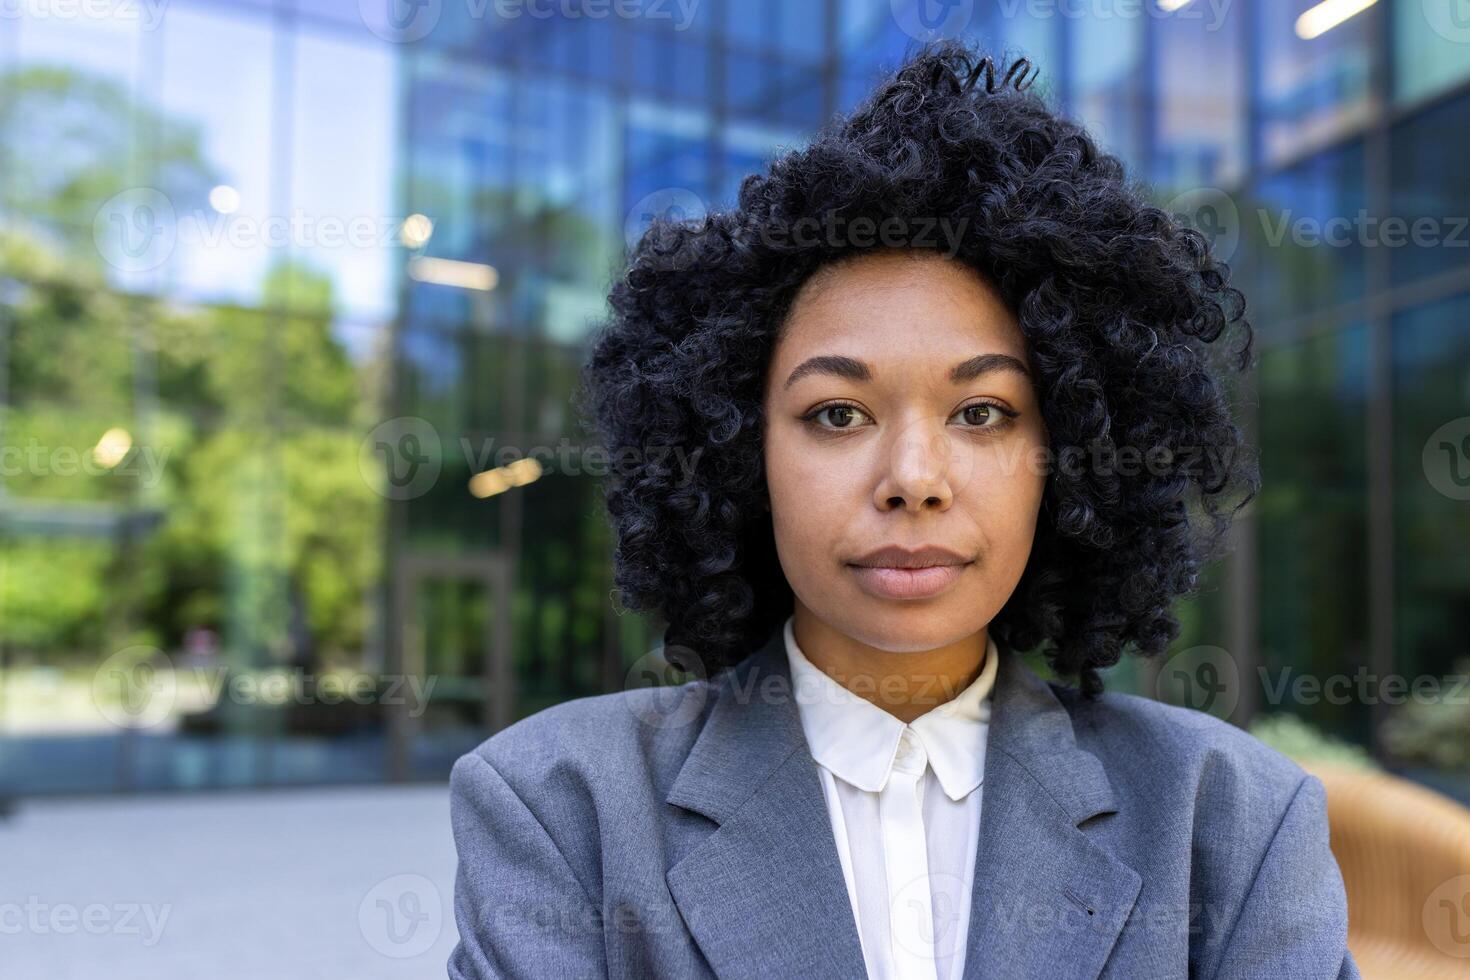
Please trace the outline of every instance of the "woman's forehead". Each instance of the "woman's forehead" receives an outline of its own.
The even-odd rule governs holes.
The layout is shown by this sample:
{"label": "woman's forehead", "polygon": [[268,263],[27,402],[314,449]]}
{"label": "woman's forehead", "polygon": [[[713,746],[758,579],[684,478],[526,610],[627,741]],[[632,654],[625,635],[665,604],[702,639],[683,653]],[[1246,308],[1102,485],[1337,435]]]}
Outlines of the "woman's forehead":
{"label": "woman's forehead", "polygon": [[940,256],[915,258],[909,255],[880,253],[860,256],[820,269],[799,293],[788,314],[777,353],[778,359],[803,359],[822,347],[822,352],[857,357],[867,361],[958,360],[984,353],[1004,353],[1024,360],[1025,344],[1016,319],[997,292],[981,274],[957,261]]}

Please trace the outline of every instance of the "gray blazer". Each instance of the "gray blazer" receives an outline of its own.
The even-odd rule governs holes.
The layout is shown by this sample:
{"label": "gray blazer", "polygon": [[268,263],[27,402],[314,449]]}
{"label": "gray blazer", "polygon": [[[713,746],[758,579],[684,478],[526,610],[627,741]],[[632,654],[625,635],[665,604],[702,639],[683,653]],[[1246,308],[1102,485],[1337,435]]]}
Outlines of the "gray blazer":
{"label": "gray blazer", "polygon": [[[447,965],[450,978],[861,978],[865,964],[818,773],[801,726],[780,629],[757,650],[713,679],[577,699],[541,711],[497,733],[455,764],[451,780],[452,822],[459,860],[454,905],[460,940]],[[1341,874],[1329,847],[1323,784],[1293,762],[1234,726],[1196,711],[1112,691],[1090,704],[1068,686],[1043,679],[1001,646],[984,771],[982,811],[964,978],[1205,978],[1359,978],[1346,944],[1347,907]]]}

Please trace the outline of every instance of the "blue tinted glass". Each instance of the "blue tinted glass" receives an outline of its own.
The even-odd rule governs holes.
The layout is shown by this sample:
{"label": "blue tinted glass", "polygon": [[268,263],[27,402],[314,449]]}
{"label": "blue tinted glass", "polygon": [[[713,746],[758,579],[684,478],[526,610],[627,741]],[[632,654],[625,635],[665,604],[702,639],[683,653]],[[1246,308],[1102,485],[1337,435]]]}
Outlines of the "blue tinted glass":
{"label": "blue tinted glass", "polygon": [[1364,152],[1360,143],[1338,151],[1319,155],[1296,166],[1263,179],[1252,194],[1234,196],[1241,233],[1239,250],[1251,268],[1254,288],[1248,295],[1262,322],[1269,324],[1273,318],[1304,313],[1361,298],[1364,294],[1366,250],[1372,231],[1364,210],[1367,205],[1364,172]]}
{"label": "blue tinted glass", "polygon": [[785,2],[777,5],[777,46],[781,55],[810,61],[819,60],[826,47],[826,4],[820,0],[808,0],[808,2]]}
{"label": "blue tinted glass", "polygon": [[730,112],[748,116],[764,117],[790,123],[818,124],[825,113],[825,93],[823,76],[819,70],[732,52],[726,56],[725,91]]}
{"label": "blue tinted glass", "polygon": [[[673,207],[692,213],[696,209],[685,195],[691,195],[707,207],[710,195],[709,120],[707,113],[651,103],[640,102],[629,107],[625,138],[627,168],[624,175],[623,203],[625,213],[640,212],[650,206],[660,214]],[[645,200],[651,195],[663,195],[650,205]]]}
{"label": "blue tinted glass", "polygon": [[1394,57],[1394,93],[1396,100],[1406,102],[1425,97],[1470,78],[1470,54],[1466,51],[1470,40],[1470,8],[1460,0],[1445,0],[1437,3],[1397,3],[1392,6]]}
{"label": "blue tinted glass", "polygon": [[916,39],[903,31],[885,5],[878,5],[876,13],[868,4],[856,12],[850,5],[843,8],[843,19],[839,21],[840,53],[843,69],[857,76],[876,78],[898,67],[906,53],[918,46]]}
{"label": "blue tinted glass", "polygon": [[1103,149],[1118,155],[1135,167],[1143,162],[1142,132],[1144,107],[1141,59],[1144,21],[1142,17],[1081,16],[1069,22],[1071,42],[1068,70],[1070,82],[1069,102]]}
{"label": "blue tinted glass", "polygon": [[634,35],[632,62],[636,86],[640,93],[669,100],[704,103],[710,98],[708,48],[701,44],[687,43],[681,36],[644,33]]}
{"label": "blue tinted glass", "polygon": [[727,41],[730,45],[757,50],[772,47],[777,43],[777,0],[741,0],[741,2],[726,2],[721,4]]}
{"label": "blue tinted glass", "polygon": [[782,151],[799,145],[801,140],[799,131],[773,128],[768,125],[753,121],[738,122],[732,121],[725,127],[721,142],[721,184],[717,196],[717,204],[722,207],[730,207],[737,204],[739,185],[748,174],[765,171],[767,162]]}
{"label": "blue tinted glass", "polygon": [[1394,126],[1390,137],[1391,180],[1389,213],[1377,234],[1389,251],[1394,282],[1405,282],[1463,267],[1470,263],[1470,213],[1465,206],[1470,200],[1470,169],[1465,166],[1466,151],[1470,141],[1470,96],[1464,95],[1432,107]]}
{"label": "blue tinted glass", "polygon": [[[1374,12],[1372,6],[1342,20],[1311,19],[1325,11],[1353,9],[1362,5],[1322,4],[1314,0],[1286,0],[1255,4],[1259,70],[1256,95],[1262,151],[1266,161],[1281,160],[1320,145],[1364,122],[1367,116],[1372,42],[1370,30]],[[1310,9],[1314,14],[1302,20]]]}
{"label": "blue tinted glass", "polygon": [[1223,186],[1239,179],[1246,165],[1246,127],[1244,89],[1244,49],[1241,43],[1243,18],[1232,7],[1216,8],[1196,2],[1151,22],[1155,31],[1157,91],[1153,122],[1155,145],[1152,161],[1154,179],[1176,189],[1206,185]]}

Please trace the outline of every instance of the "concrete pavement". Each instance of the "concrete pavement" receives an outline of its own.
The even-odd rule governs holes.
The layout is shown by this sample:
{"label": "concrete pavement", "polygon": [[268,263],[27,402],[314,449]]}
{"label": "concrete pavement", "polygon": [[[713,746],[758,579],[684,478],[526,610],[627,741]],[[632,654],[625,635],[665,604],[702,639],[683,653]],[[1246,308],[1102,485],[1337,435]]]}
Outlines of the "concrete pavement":
{"label": "concrete pavement", "polygon": [[457,936],[452,915],[454,859],[446,785],[436,786],[300,789],[164,796],[22,800],[10,819],[0,819],[0,980],[215,980],[372,980],[441,978]]}

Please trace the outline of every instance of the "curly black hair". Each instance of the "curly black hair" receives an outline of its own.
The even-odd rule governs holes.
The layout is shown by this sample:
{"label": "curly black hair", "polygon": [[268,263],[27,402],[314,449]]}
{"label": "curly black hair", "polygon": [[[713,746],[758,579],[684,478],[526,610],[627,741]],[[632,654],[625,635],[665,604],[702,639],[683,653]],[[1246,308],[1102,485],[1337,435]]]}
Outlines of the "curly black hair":
{"label": "curly black hair", "polygon": [[[864,249],[850,240],[784,234],[805,217],[912,221],[947,215],[962,231],[951,254],[995,283],[1027,340],[1053,460],[1085,448],[1096,462],[1127,446],[1151,451],[1152,466],[1049,466],[1033,551],[1016,589],[988,628],[996,642],[1024,652],[1039,646],[1056,675],[1075,678],[1088,699],[1104,690],[1097,670],[1117,663],[1127,644],[1144,656],[1161,654],[1180,631],[1172,600],[1198,592],[1201,565],[1218,557],[1233,516],[1259,492],[1258,472],[1232,419],[1221,369],[1250,367],[1252,334],[1243,296],[1204,236],[1147,200],[1146,191],[1078,124],[1053,111],[1028,86],[1029,61],[1016,58],[997,84],[995,62],[959,40],[921,46],[856,109],[741,182],[737,206],[688,221],[656,219],[633,248],[610,291],[611,316],[593,335],[576,407],[612,453],[631,462],[610,475],[603,490],[616,538],[615,580],[626,608],[660,612],[666,622],[665,657],[680,669],[708,673],[733,663],[770,635],[793,609],[793,595],[778,563],[763,467],[763,383],[776,338],[797,290],[818,267]],[[1244,339],[1230,360],[1205,350],[1234,324]],[[698,458],[691,473],[666,461],[669,446]]]}

